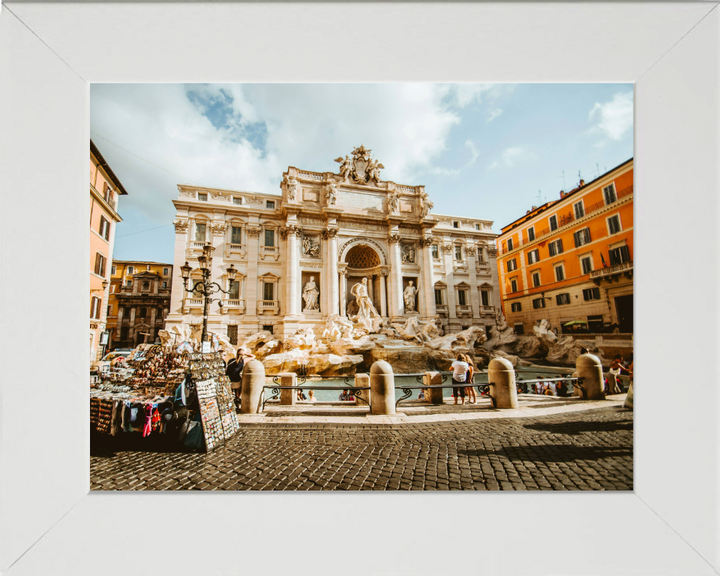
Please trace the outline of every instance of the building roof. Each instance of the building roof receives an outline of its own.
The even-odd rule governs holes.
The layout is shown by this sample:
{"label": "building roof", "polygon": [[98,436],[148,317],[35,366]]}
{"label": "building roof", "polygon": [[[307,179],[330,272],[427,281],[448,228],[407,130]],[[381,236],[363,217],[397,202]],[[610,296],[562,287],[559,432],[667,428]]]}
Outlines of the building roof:
{"label": "building roof", "polygon": [[101,165],[107,174],[111,179],[118,189],[120,195],[124,195],[128,194],[124,187],[109,165],[100,152],[97,147],[91,139],[90,142],[91,153],[97,158],[99,165]]}
{"label": "building roof", "polygon": [[155,265],[168,267],[172,267],[174,265],[171,263],[164,263],[151,261],[127,260],[117,260],[113,259],[112,262],[115,266],[117,264],[140,265],[144,264],[147,265]]}
{"label": "building roof", "polygon": [[633,157],[599,176],[593,180],[566,193],[559,199],[557,200],[550,201],[538,207],[535,207],[524,215],[507,225],[501,228],[501,235],[506,232],[519,226],[525,222],[533,218],[542,212],[582,190],[586,190],[596,182],[633,161]]}

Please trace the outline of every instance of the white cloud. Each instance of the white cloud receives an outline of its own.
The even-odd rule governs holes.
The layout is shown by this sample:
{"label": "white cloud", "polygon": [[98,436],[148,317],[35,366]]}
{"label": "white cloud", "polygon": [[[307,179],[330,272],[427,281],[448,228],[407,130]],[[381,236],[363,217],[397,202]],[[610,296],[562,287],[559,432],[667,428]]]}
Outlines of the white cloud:
{"label": "white cloud", "polygon": [[472,157],[471,158],[466,165],[469,167],[475,163],[479,156],[479,152],[474,144],[470,139],[465,142],[465,146],[469,148],[471,152]]}
{"label": "white cloud", "polygon": [[503,113],[503,110],[499,108],[495,108],[493,109],[488,111],[488,116],[486,122],[488,123],[490,122],[499,116]]}
{"label": "white cloud", "polygon": [[609,139],[617,141],[621,139],[627,132],[632,130],[633,124],[633,93],[630,91],[623,93],[618,93],[613,96],[612,100],[603,104],[597,102],[589,113],[589,120],[598,122],[591,129],[590,133],[602,133]]}
{"label": "white cloud", "polygon": [[493,169],[501,166],[506,167],[511,167],[521,162],[524,162],[535,158],[535,155],[523,146],[519,146],[517,147],[512,147],[505,149],[500,158],[494,161],[489,166],[488,164],[487,169]]}

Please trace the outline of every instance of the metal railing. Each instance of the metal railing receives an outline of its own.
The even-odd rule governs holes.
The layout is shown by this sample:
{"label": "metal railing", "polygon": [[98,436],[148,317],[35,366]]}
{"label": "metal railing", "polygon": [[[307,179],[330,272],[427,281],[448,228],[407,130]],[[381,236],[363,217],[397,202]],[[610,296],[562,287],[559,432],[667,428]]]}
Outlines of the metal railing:
{"label": "metal railing", "polygon": [[[273,376],[273,385],[264,385],[264,389],[270,389],[273,395],[265,398],[262,404],[264,410],[266,402],[279,399],[282,390],[352,390],[354,398],[362,401],[369,406],[368,400],[362,397],[362,394],[358,394],[357,391],[370,390],[370,387],[358,387],[350,384],[350,379],[354,380],[354,376],[345,376],[344,381],[346,385],[342,386],[312,386],[306,385],[307,381],[307,376],[298,376],[297,380],[298,384],[294,386],[284,386],[280,384],[281,375]],[[337,379],[337,377],[325,377],[325,379]],[[323,379],[323,377],[314,377],[314,381],[317,378]]]}
{"label": "metal railing", "polygon": [[[395,374],[396,377],[415,378],[417,384],[400,384],[395,386],[395,390],[403,390],[403,395],[395,400],[396,410],[400,402],[411,398],[414,390],[442,389],[475,387],[480,395],[486,395],[491,401],[492,408],[496,408],[496,399],[492,396],[490,387],[496,385],[492,382],[482,383],[463,383],[453,382],[446,384],[451,371],[436,372],[441,375],[441,384],[423,384],[423,378],[426,373]],[[273,384],[265,384],[263,389],[269,389],[273,394],[263,400],[262,406],[263,410],[267,402],[279,399],[282,390],[352,390],[354,398],[363,402],[369,406],[368,401],[357,391],[370,390],[370,387],[359,387],[349,384],[354,375],[344,377],[345,386],[314,386],[307,385],[307,376],[298,376],[298,384],[294,386],[282,386],[280,382],[281,375],[273,376]],[[530,384],[557,382],[563,382],[571,385],[579,390],[581,400],[586,397],[585,391],[582,385],[582,378],[572,377],[553,378],[528,380],[516,380],[516,389],[518,394],[528,394]],[[338,379],[338,377],[322,377],[314,376],[312,380],[321,379]],[[488,371],[477,371],[474,375],[487,375]]]}

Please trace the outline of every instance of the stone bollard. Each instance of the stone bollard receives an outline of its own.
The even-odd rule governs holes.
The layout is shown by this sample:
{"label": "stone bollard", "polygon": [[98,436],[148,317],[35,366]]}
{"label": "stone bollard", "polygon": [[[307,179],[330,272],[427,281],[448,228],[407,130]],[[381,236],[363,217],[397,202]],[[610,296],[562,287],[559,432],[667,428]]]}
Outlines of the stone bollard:
{"label": "stone bollard", "polygon": [[623,407],[629,409],[633,410],[634,409],[633,404],[633,384],[631,380],[625,401]]}
{"label": "stone bollard", "polygon": [[[440,405],[444,403],[443,396],[443,389],[440,388],[427,389],[426,400],[435,405]],[[425,372],[423,375],[423,385],[427,386],[434,385],[442,385],[442,375],[438,372]]]}
{"label": "stone bollard", "polygon": [[584,393],[581,398],[589,400],[598,400],[605,399],[603,374],[602,365],[598,357],[591,354],[583,354],[577,358],[576,365],[577,377],[582,379],[582,386]]}
{"label": "stone bollard", "polygon": [[[356,390],[354,393],[356,398],[354,402],[356,405],[369,406],[371,401],[370,389],[366,390]],[[370,384],[370,376],[366,373],[362,373],[358,374],[355,374],[354,383],[354,387],[368,387]],[[358,400],[358,396],[362,397],[363,399],[367,401],[367,404],[361,400]]]}
{"label": "stone bollard", "polygon": [[386,361],[381,360],[375,362],[372,366],[370,372],[371,402],[371,414],[376,415],[391,415],[395,414],[395,398],[394,375],[392,368]]}
{"label": "stone bollard", "polygon": [[[280,405],[295,405],[298,391],[294,389],[282,389],[280,392]],[[295,373],[284,373],[280,375],[280,380],[281,386],[297,386],[297,377]]]}
{"label": "stone bollard", "polygon": [[263,364],[258,360],[252,360],[244,365],[242,380],[241,414],[257,414],[262,412],[262,403],[265,381],[265,369]]}
{"label": "stone bollard", "polygon": [[493,384],[490,387],[490,394],[494,399],[494,407],[501,409],[514,409],[518,408],[517,392],[515,377],[515,372],[512,363],[508,360],[504,358],[493,358],[488,365],[488,381]]}

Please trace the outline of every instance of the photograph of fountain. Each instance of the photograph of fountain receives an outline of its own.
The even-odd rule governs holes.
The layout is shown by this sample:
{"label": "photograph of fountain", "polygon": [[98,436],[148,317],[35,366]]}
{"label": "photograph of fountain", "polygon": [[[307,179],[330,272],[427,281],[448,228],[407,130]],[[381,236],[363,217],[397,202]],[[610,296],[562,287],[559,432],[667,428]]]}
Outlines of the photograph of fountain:
{"label": "photograph of fountain", "polygon": [[633,91],[628,84],[93,84],[91,90],[91,489],[109,490],[633,490]]}

